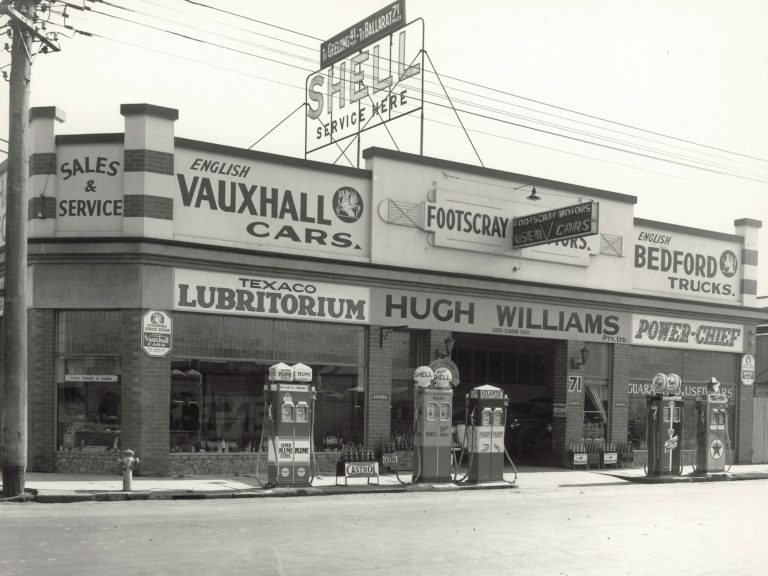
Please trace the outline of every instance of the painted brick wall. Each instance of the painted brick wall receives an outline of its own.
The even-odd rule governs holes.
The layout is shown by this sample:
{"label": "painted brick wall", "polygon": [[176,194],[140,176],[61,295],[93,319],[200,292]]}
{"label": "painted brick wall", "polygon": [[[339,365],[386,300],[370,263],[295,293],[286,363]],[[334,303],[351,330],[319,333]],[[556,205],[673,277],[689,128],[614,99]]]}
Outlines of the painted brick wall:
{"label": "painted brick wall", "polygon": [[124,172],[149,172],[168,175],[174,175],[174,156],[172,153],[143,149],[128,149],[124,151],[124,159],[125,163]]}
{"label": "painted brick wall", "polygon": [[55,346],[56,342],[55,325],[55,314],[53,310],[33,309],[28,314],[28,339],[29,345],[28,366],[28,450],[27,467],[28,471],[50,472],[55,470],[54,452],[55,448],[56,418],[55,410],[56,402]]}
{"label": "painted brick wall", "polygon": [[124,195],[124,215],[127,217],[144,217],[168,220],[173,220],[173,199],[157,196],[142,194],[143,195],[129,194]]}

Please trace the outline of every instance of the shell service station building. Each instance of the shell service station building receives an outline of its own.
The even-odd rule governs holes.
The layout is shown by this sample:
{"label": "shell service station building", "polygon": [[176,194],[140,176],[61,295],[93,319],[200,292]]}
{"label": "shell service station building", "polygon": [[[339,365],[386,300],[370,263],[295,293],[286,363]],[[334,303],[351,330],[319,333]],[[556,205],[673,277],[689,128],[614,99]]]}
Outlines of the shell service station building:
{"label": "shell service station building", "polygon": [[[56,135],[65,113],[52,106],[30,110],[28,261],[28,468],[33,471],[114,473],[117,452],[130,447],[141,459],[140,474],[252,473],[260,460],[269,366],[302,363],[312,368],[315,391],[313,438],[319,469],[330,474],[344,445],[376,447],[392,440],[407,440],[414,423],[414,369],[439,360],[454,365],[453,425],[463,422],[465,394],[481,384],[501,388],[508,397],[506,441],[514,461],[568,468],[574,444],[625,446],[640,466],[645,456],[648,401],[655,373],[680,375],[684,401],[683,452],[690,464],[696,434],[695,401],[715,376],[727,397],[729,457],[733,463],[766,462],[766,388],[744,370],[744,360],[753,361],[757,326],[766,323],[767,313],[757,307],[757,247],[761,221],[736,219],[729,234],[634,217],[635,196],[379,148],[363,150],[364,168],[351,168],[175,137],[177,110],[148,104],[124,104],[124,133]],[[0,203],[5,206],[5,166],[0,169]]]}

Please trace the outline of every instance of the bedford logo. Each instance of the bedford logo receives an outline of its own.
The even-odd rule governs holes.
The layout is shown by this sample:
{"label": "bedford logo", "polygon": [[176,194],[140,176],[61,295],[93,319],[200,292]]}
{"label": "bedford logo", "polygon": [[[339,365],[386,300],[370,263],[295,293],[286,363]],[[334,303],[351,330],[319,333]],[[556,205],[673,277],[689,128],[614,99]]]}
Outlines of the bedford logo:
{"label": "bedford logo", "polygon": [[736,256],[732,251],[726,250],[721,254],[719,261],[720,268],[723,275],[729,278],[733,277],[737,273],[738,264]]}
{"label": "bedford logo", "polygon": [[334,195],[333,200],[333,208],[336,215],[340,220],[346,223],[353,223],[360,219],[363,212],[363,200],[359,193],[353,188],[345,186],[338,189]]}

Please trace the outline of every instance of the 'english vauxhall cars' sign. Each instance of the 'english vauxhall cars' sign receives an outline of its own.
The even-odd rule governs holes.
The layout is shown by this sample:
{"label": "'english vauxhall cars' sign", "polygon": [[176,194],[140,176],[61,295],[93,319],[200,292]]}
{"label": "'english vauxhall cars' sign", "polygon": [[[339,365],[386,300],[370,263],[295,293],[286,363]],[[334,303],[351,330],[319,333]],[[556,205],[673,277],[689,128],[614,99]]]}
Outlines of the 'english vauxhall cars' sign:
{"label": "'english vauxhall cars' sign", "polygon": [[512,248],[521,248],[543,244],[566,239],[598,234],[598,203],[588,202],[529,215],[513,218],[512,223]]}
{"label": "'english vauxhall cars' sign", "polygon": [[197,149],[177,148],[175,153],[176,185],[174,204],[174,238],[182,241],[214,243],[237,247],[289,252],[310,255],[364,260],[370,257],[370,180],[352,168],[348,172],[335,170],[324,171],[260,159],[256,157],[237,157]]}

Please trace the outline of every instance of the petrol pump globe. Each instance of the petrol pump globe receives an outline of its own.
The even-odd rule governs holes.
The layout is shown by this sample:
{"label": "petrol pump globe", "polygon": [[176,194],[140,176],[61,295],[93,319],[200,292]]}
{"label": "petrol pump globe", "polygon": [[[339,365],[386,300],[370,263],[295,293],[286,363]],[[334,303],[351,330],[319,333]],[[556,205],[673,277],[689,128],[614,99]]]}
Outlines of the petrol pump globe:
{"label": "petrol pump globe", "polygon": [[435,386],[438,389],[450,389],[453,378],[452,372],[446,367],[440,367],[434,370]]}
{"label": "petrol pump globe", "polygon": [[285,363],[280,362],[274,365],[269,368],[269,380],[275,382],[289,382],[293,381],[294,377],[293,369]]}
{"label": "petrol pump globe", "polygon": [[313,373],[311,368],[301,363],[297,363],[291,367],[293,371],[293,377],[296,382],[311,382],[313,377]]}
{"label": "petrol pump globe", "polygon": [[678,395],[681,389],[681,379],[679,375],[672,373],[667,375],[667,388],[666,393],[673,396]]}
{"label": "petrol pump globe", "polygon": [[654,393],[660,395],[666,393],[668,385],[668,376],[663,373],[656,373],[653,377],[651,381]]}
{"label": "petrol pump globe", "polygon": [[435,377],[434,371],[428,366],[421,366],[416,369],[413,376],[416,386],[420,388],[428,388],[432,383]]}

